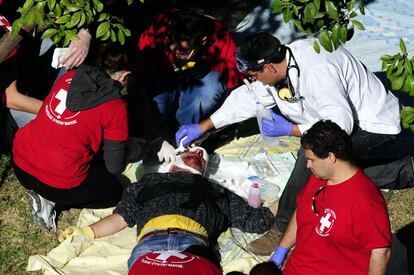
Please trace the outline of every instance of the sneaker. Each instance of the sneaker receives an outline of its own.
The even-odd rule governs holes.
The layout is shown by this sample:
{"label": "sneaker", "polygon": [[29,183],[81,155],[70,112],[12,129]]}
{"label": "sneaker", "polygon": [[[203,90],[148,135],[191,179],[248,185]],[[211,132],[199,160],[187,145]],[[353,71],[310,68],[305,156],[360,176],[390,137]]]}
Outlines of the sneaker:
{"label": "sneaker", "polygon": [[44,198],[33,190],[29,190],[28,193],[29,201],[31,205],[32,211],[31,211],[33,223],[45,228],[49,229],[56,230],[56,224],[55,220],[56,216],[56,212],[54,209],[55,203],[48,200]]}
{"label": "sneaker", "polygon": [[278,228],[276,224],[274,224],[267,233],[266,233],[259,238],[249,243],[247,247],[247,250],[257,255],[264,256],[272,254],[275,250],[279,243],[283,235],[283,234]]}

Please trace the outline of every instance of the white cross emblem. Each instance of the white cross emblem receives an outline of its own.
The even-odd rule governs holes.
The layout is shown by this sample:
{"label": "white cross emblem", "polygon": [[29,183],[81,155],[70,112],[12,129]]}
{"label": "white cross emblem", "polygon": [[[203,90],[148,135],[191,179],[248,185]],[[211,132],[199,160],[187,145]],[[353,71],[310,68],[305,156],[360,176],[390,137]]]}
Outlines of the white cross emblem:
{"label": "white cross emblem", "polygon": [[336,219],[337,218],[335,212],[331,209],[327,208],[323,211],[324,215],[324,216],[321,217],[318,223],[315,227],[315,230],[317,234],[323,237],[324,237],[328,236],[334,225],[334,223]]}
{"label": "white cross emblem", "polygon": [[321,224],[319,229],[322,233],[323,232],[325,228],[329,228],[330,227],[332,223],[329,220],[331,216],[331,214],[330,213],[326,213],[325,217],[321,217],[320,222]]}
{"label": "white cross emblem", "polygon": [[162,261],[166,261],[169,257],[174,256],[180,259],[185,259],[187,257],[186,255],[181,253],[178,251],[162,251],[164,252],[159,252],[159,255],[155,258],[158,260]]}

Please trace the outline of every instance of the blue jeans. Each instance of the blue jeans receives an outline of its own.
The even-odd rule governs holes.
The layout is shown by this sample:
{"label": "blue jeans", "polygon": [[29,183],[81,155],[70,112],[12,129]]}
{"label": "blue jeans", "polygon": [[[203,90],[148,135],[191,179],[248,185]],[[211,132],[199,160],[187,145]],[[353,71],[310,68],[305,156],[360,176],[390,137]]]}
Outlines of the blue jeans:
{"label": "blue jeans", "polygon": [[[227,89],[220,79],[221,75],[217,72],[211,71],[202,78],[192,82],[185,87],[171,89],[160,93],[152,99],[156,104],[160,122],[161,123],[168,119],[169,115],[173,112],[176,111],[176,118],[180,125],[196,123],[206,118],[219,108],[224,100]],[[176,108],[175,103],[177,95],[179,96],[178,101],[178,110],[174,110]],[[171,82],[175,82],[172,79]]]}
{"label": "blue jeans", "polygon": [[170,250],[174,250],[183,251],[189,247],[193,245],[207,245],[205,242],[198,238],[186,235],[174,234],[163,234],[152,236],[141,241],[135,246],[128,261],[128,269],[131,269],[132,266],[139,257],[150,252],[157,251]]}
{"label": "blue jeans", "polygon": [[[414,174],[410,156],[414,156],[414,133],[408,130],[404,129],[397,135],[388,135],[371,133],[367,132],[356,126],[351,136],[352,140],[354,157],[360,166],[364,171],[374,182],[378,187],[383,188],[400,189],[414,186]],[[308,181],[311,174],[310,170],[306,168],[306,160],[303,148],[299,148],[298,156],[293,170],[279,201],[279,206],[275,222],[279,230],[285,231],[292,215],[296,208],[296,197]]]}

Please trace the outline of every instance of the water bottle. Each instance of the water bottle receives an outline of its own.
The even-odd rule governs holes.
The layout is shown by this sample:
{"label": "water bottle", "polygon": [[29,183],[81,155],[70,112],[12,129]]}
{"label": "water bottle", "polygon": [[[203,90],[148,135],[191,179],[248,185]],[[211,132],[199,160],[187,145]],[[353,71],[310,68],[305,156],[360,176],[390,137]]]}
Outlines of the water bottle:
{"label": "water bottle", "polygon": [[260,207],[261,201],[261,194],[260,187],[259,183],[256,182],[251,184],[248,196],[248,203],[250,206],[255,208]]}
{"label": "water bottle", "polygon": [[264,179],[257,176],[249,176],[248,179],[249,180],[253,183],[259,183],[262,192],[261,199],[265,200],[272,200],[277,198],[280,191],[280,187]]}
{"label": "water bottle", "polygon": [[262,119],[265,118],[272,121],[272,117],[269,109],[265,108],[264,104],[258,103],[257,102],[256,109],[256,115],[261,136],[264,144],[268,146],[278,146],[279,142],[277,138],[264,135],[262,131]]}

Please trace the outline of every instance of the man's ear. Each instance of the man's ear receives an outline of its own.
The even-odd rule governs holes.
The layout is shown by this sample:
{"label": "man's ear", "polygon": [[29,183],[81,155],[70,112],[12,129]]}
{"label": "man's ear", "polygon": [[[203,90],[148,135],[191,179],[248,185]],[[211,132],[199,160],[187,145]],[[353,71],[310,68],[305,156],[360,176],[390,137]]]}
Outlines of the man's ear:
{"label": "man's ear", "polygon": [[268,63],[264,65],[263,68],[268,70],[269,72],[273,73],[277,73],[278,69],[279,68],[275,67],[275,65],[271,63]]}
{"label": "man's ear", "polygon": [[333,163],[337,161],[337,159],[334,153],[330,152],[329,151],[328,156],[329,160]]}
{"label": "man's ear", "polygon": [[121,72],[118,79],[119,82],[124,83],[127,79],[127,78],[131,73],[131,71],[129,71],[123,70],[125,71],[121,71]]}

